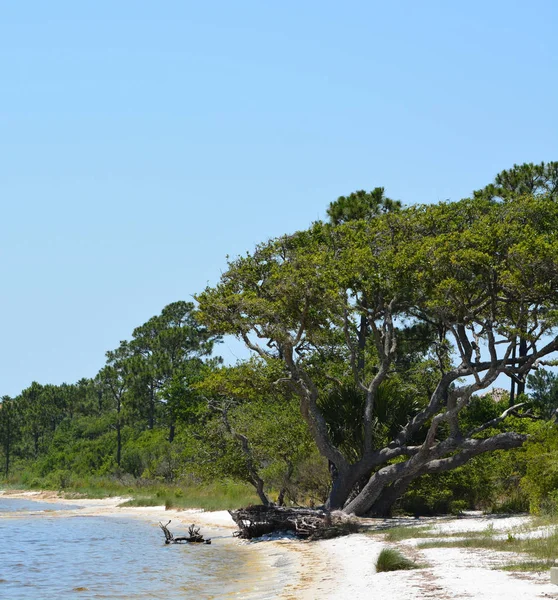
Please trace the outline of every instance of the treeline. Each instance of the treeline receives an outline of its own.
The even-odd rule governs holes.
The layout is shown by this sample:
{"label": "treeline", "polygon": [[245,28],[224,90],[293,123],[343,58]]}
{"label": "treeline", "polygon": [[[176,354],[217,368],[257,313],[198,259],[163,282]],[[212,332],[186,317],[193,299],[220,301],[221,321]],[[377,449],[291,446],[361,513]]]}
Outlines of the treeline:
{"label": "treeline", "polygon": [[[328,209],[328,221],[257,246],[254,252],[230,262],[219,283],[196,296],[198,303],[174,302],[132,332],[131,338],[106,354],[106,364],[94,378],[57,386],[35,382],[14,398],[4,397],[0,406],[0,450],[5,480],[15,485],[63,488],[79,487],[87,477],[128,489],[159,483],[185,494],[193,487],[238,482],[248,485],[261,503],[320,504],[362,514],[457,512],[468,509],[555,511],[558,505],[557,375],[543,367],[553,365],[558,347],[558,243],[558,163],[519,165],[498,175],[493,183],[462,201],[407,207],[385,196],[383,188],[339,198]],[[244,341],[253,358],[228,367],[217,357],[220,337],[228,333]],[[510,392],[490,392],[499,376],[510,382]]]}
{"label": "treeline", "polygon": [[[282,374],[279,364],[269,365],[254,359],[229,367],[210,354],[220,340],[196,322],[194,304],[177,301],[134,331],[131,340],[122,342],[117,350],[107,352],[107,363],[94,378],[58,385],[33,383],[14,398],[3,396],[0,408],[0,449],[5,482],[25,486],[71,490],[95,485],[137,492],[150,485],[167,486],[174,491],[229,480],[250,484],[263,502],[324,503],[332,485],[327,463],[319,454],[299,413],[298,403],[286,385],[276,384]],[[394,508],[419,515],[482,508],[501,511],[552,510],[558,509],[558,472],[554,467],[558,458],[558,433],[551,420],[558,404],[558,376],[543,369],[529,377],[531,392],[521,400],[530,404],[533,419],[512,424],[533,435],[522,449],[478,457],[467,465],[444,475],[422,477],[407,492]],[[350,430],[355,421],[355,405],[363,400],[349,388],[322,403],[333,435],[338,437],[348,455],[358,451],[358,425]],[[466,428],[497,417],[509,400],[509,393],[476,397],[462,417]],[[395,389],[385,388],[376,412],[386,433],[404,420],[409,407],[402,406]]]}
{"label": "treeline", "polygon": [[194,304],[186,302],[175,302],[134,330],[131,339],[120,343],[119,347],[106,353],[106,364],[95,377],[72,384],[53,385],[34,382],[14,398],[4,396],[0,405],[0,453],[5,481],[16,484],[67,489],[82,485],[91,478],[104,479],[104,485],[140,486],[156,483],[187,486],[230,479],[251,484],[262,501],[267,502],[270,488],[279,499],[322,501],[327,495],[328,473],[312,445],[305,426],[297,417],[298,409],[291,395],[275,383],[277,372],[260,361],[250,360],[233,367],[223,366],[220,357],[211,355],[221,339],[196,322]]}

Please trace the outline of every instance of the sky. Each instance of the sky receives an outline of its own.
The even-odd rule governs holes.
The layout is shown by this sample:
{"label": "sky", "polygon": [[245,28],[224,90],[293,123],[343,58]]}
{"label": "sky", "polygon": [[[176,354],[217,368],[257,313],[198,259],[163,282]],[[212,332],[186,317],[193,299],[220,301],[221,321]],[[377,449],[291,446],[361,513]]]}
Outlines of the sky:
{"label": "sky", "polygon": [[[187,299],[218,280],[228,260],[273,237],[300,229],[323,217],[330,201],[356,190],[385,186],[387,195],[408,204],[460,199],[490,182],[498,172],[516,163],[558,160],[558,4],[552,0],[514,1],[356,1],[208,2],[127,0],[84,2],[0,0],[0,395],[16,395],[33,381],[57,384],[94,376],[104,363],[106,353],[169,303]],[[218,349],[228,362],[246,354],[238,343],[229,339]]]}

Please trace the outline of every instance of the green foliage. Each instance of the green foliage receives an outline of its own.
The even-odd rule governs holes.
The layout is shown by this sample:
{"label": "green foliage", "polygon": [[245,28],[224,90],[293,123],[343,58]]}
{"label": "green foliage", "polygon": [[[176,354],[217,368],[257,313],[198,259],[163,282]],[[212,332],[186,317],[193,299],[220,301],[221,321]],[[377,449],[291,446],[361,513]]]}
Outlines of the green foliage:
{"label": "green foliage", "polygon": [[[360,458],[364,443],[364,430],[362,418],[366,399],[364,391],[350,384],[340,387],[335,387],[320,399],[319,405],[328,425],[330,435],[332,440],[348,459],[354,462]],[[374,406],[374,425],[373,434],[375,447],[380,447],[388,443],[419,409],[419,403],[416,396],[416,390],[402,384],[396,380],[389,380],[380,385]]]}
{"label": "green foliage", "polygon": [[258,499],[252,488],[246,484],[239,483],[228,480],[218,482],[208,483],[201,485],[191,485],[178,487],[174,486],[168,486],[164,488],[143,490],[131,500],[124,502],[121,506],[165,506],[166,510],[176,509],[200,508],[206,510],[227,510],[258,503]]}
{"label": "green foliage", "polygon": [[[294,470],[286,483],[283,479],[282,485],[286,485],[288,499],[295,505],[322,505],[327,501],[331,486],[331,479],[327,462],[314,448],[311,453],[298,461],[294,466]],[[270,480],[271,485],[278,489],[280,485],[278,480]]]}
{"label": "green foliage", "polygon": [[558,498],[558,426],[552,423],[541,424],[525,445],[526,472],[521,481],[521,486],[528,496],[530,509],[534,513],[548,512],[552,513],[556,512],[558,506],[556,502]]}
{"label": "green foliage", "polygon": [[[501,414],[505,407],[494,401],[490,394],[481,397],[477,396],[473,397],[466,408],[459,414],[459,423],[463,431],[469,431],[479,426],[496,418]],[[492,430],[488,430],[488,433],[484,431],[483,436],[487,435],[495,432]]]}
{"label": "green foliage", "polygon": [[531,392],[531,403],[536,413],[545,419],[555,418],[558,407],[558,375],[553,372],[540,368],[527,377],[527,382]]}
{"label": "green foliage", "polygon": [[327,213],[331,223],[337,225],[349,221],[368,220],[386,212],[395,211],[401,209],[401,202],[387,198],[384,193],[384,188],[378,187],[369,193],[363,190],[357,191],[346,197],[342,196],[330,204]]}
{"label": "green foliage", "polygon": [[[430,399],[449,371],[457,389],[460,369],[474,372],[479,381],[489,367],[483,365],[479,345],[491,344],[494,354],[506,343],[513,345],[517,339],[532,341],[552,333],[557,324],[556,295],[558,284],[558,204],[550,193],[527,193],[516,187],[514,194],[501,203],[488,194],[478,194],[472,199],[381,212],[383,189],[342,198],[330,208],[331,224],[315,223],[310,229],[262,243],[255,251],[230,262],[218,285],[198,294],[201,321],[218,332],[236,335],[264,359],[283,362],[294,391],[301,397],[302,414],[319,449],[339,471],[360,473],[363,450],[380,452]],[[457,444],[444,455],[449,458],[465,440],[448,420],[448,412],[441,402],[435,409],[442,424],[436,431],[436,444],[440,444],[451,435]],[[458,424],[465,428],[482,416],[497,418],[488,401],[476,400],[469,414],[460,415]],[[421,445],[434,413],[421,423],[423,429],[413,428],[415,445]],[[463,499],[442,491],[428,503],[433,506]],[[497,427],[483,427],[473,436],[491,438],[502,432],[500,421]],[[382,415],[382,387],[374,388],[374,377],[383,377],[383,390],[391,388]],[[458,407],[467,407],[470,392],[463,383]],[[521,436],[500,438],[519,445]],[[509,368],[496,360],[500,372]],[[448,342],[450,334],[454,336],[455,347]],[[409,388],[409,403],[402,382]],[[409,471],[416,472],[409,457]]]}
{"label": "green foliage", "polygon": [[483,189],[476,192],[474,196],[488,198],[493,201],[500,201],[507,202],[512,201],[519,195],[543,195],[556,199],[558,195],[558,162],[543,162],[539,164],[527,163],[520,165],[514,165],[511,169],[503,171],[496,176],[494,183],[490,184]]}
{"label": "green foliage", "polygon": [[387,572],[401,570],[409,570],[419,568],[417,564],[403,555],[399,550],[392,548],[383,548],[378,556],[375,567],[377,572]]}
{"label": "green foliage", "polygon": [[293,479],[299,463],[310,456],[313,449],[306,424],[300,418],[299,402],[286,388],[278,383],[284,374],[280,361],[265,362],[255,359],[234,366],[216,369],[197,385],[196,389],[207,398],[209,410],[205,425],[205,435],[196,439],[192,455],[198,474],[207,477],[233,476],[257,486],[259,480],[263,480],[266,486],[282,491],[293,501],[297,494]]}
{"label": "green foliage", "polygon": [[452,515],[459,516],[463,514],[466,509],[470,508],[467,502],[463,500],[452,500],[449,505],[449,511]]}

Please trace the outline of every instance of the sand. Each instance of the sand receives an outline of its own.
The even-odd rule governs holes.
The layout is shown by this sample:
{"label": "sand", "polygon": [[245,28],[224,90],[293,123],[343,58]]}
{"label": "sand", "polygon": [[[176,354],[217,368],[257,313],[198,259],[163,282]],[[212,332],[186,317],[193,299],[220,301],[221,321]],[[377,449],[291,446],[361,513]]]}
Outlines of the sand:
{"label": "sand", "polygon": [[[513,560],[510,554],[476,549],[450,548],[417,549],[415,540],[405,540],[395,545],[418,562],[429,566],[418,570],[376,574],[374,565],[379,552],[388,544],[378,535],[354,534],[345,537],[315,542],[302,542],[290,539],[279,539],[257,543],[250,543],[260,568],[267,569],[274,578],[280,577],[286,585],[281,597],[285,600],[363,600],[371,598],[404,600],[449,599],[490,600],[528,600],[542,598],[558,598],[558,586],[550,584],[549,573],[515,573],[497,570],[498,566]],[[126,498],[88,499],[70,500],[61,498],[54,492],[5,492],[6,495],[33,500],[78,504],[82,508],[62,512],[84,515],[115,515],[145,519],[155,524],[160,520],[172,520],[178,533],[184,531],[190,523],[210,527],[234,531],[235,525],[227,511],[167,510],[162,507],[118,507]],[[467,531],[480,531],[490,526],[503,534],[522,535],[520,530],[529,521],[529,517],[493,518],[478,515],[463,519],[419,520],[411,523],[421,525],[434,523],[435,531],[455,535]],[[544,536],[549,531],[541,530],[540,535]]]}
{"label": "sand", "polygon": [[[550,584],[549,573],[515,573],[497,570],[497,567],[514,560],[514,555],[477,549],[445,548],[416,549],[417,540],[407,540],[394,544],[385,543],[380,535],[354,534],[343,538],[315,542],[306,546],[307,550],[300,553],[302,577],[299,583],[291,588],[287,598],[306,600],[322,598],[345,600],[363,600],[372,598],[401,600],[450,599],[493,600],[529,600],[539,598],[558,598],[558,586]],[[476,516],[464,519],[420,520],[412,523],[420,525],[433,524],[436,532],[454,535],[468,531],[481,531],[490,526],[506,537],[508,532],[514,534],[529,521],[529,517],[493,518]],[[429,566],[418,570],[376,573],[374,565],[380,551],[386,546],[397,547],[405,554],[416,561]]]}

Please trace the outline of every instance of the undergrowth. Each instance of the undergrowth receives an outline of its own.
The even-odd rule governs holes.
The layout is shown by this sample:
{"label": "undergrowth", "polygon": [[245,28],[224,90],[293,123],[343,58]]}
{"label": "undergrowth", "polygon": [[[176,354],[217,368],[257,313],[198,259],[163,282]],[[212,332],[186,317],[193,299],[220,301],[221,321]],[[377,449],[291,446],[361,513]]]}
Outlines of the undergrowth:
{"label": "undergrowth", "polygon": [[147,493],[140,493],[120,506],[157,506],[164,505],[166,509],[176,509],[199,508],[207,510],[222,510],[233,509],[259,503],[258,497],[251,488],[243,484],[229,482],[225,483],[214,483],[202,486],[192,486],[185,488],[165,488]]}
{"label": "undergrowth", "polygon": [[73,478],[70,485],[54,485],[52,481],[35,478],[30,481],[12,481],[8,484],[2,484],[2,489],[53,490],[58,492],[67,499],[90,498],[102,498],[118,496],[129,498],[122,506],[164,506],[168,509],[200,508],[207,510],[226,510],[259,503],[259,499],[250,485],[226,480],[205,484],[167,484],[143,479],[106,477],[92,477],[88,478]]}

